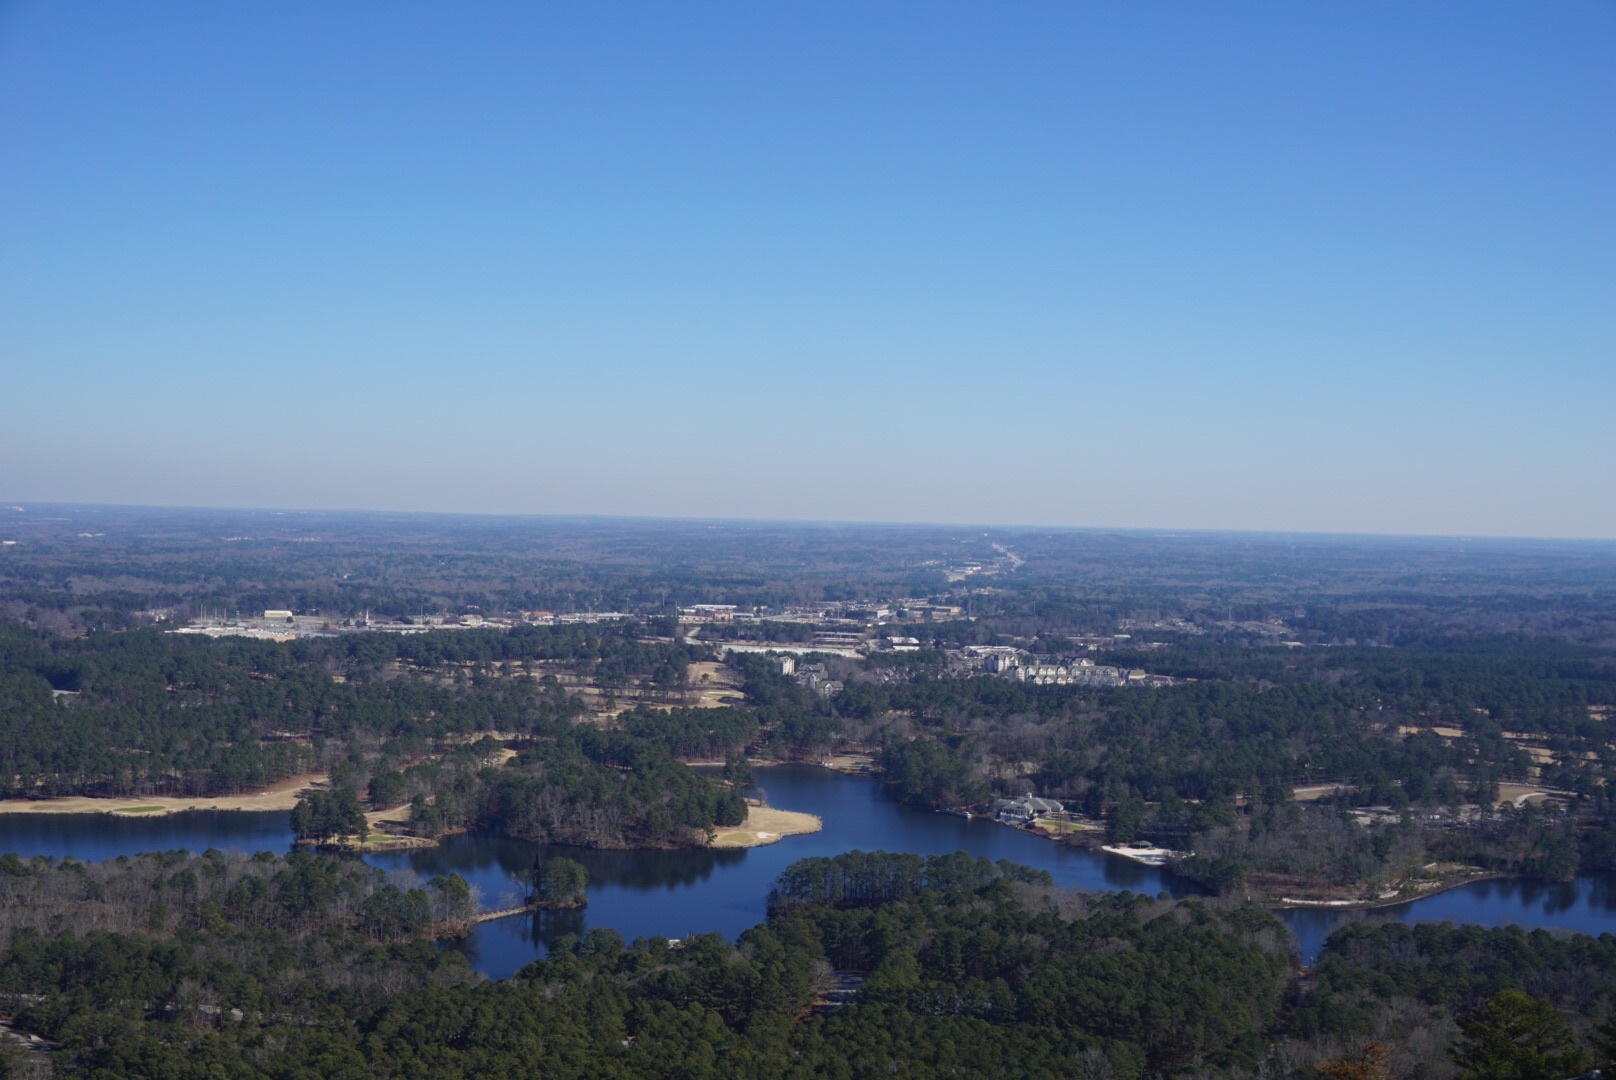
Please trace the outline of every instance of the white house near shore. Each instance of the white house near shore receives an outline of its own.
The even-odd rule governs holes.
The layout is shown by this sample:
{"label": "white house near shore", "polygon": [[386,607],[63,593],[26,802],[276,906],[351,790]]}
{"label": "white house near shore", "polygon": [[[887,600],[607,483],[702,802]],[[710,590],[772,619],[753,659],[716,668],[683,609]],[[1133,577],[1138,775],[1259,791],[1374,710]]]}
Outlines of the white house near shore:
{"label": "white house near shore", "polygon": [[1063,805],[1058,801],[1037,797],[1029,793],[1025,796],[1009,799],[1000,799],[995,801],[995,811],[999,821],[1022,824],[1030,822],[1036,819],[1065,812]]}

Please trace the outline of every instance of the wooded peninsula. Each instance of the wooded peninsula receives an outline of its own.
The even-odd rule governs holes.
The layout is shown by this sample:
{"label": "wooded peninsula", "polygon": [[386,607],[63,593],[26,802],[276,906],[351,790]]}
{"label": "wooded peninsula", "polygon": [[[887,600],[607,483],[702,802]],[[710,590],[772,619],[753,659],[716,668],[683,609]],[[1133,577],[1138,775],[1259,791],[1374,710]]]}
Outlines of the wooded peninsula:
{"label": "wooded peninsula", "polygon": [[[1490,1025],[1530,1014],[1541,1059],[1568,1070],[1608,1053],[1612,941],[1500,929],[1349,925],[1305,971],[1264,903],[1388,903],[1487,875],[1560,882],[1615,871],[1616,553],[1604,547],[1264,541],[905,529],[866,532],[542,523],[521,536],[486,522],[321,519],[328,541],[280,543],[270,521],[67,509],[0,556],[0,792],[11,809],[92,796],[129,815],[294,785],[292,829],[313,847],[260,855],[156,853],[91,866],[64,859],[0,859],[6,941],[0,972],[15,1031],[60,1049],[12,1057],[10,1068],[92,1076],[531,1075],[727,1075],[1302,1076],[1477,1076]],[[913,806],[1002,818],[1066,844],[1151,844],[1200,899],[1072,895],[1027,870],[968,859],[858,853],[797,863],[778,881],[768,920],[732,943],[716,937],[629,942],[598,928],[504,983],[488,984],[429,940],[462,933],[487,911],[463,879],[394,880],[346,856],[313,849],[481,832],[581,848],[680,848],[774,837],[755,764],[855,761]],[[580,906],[589,889],[558,866],[531,883],[525,906]],[[92,512],[106,543],[82,544],[78,516]]]}

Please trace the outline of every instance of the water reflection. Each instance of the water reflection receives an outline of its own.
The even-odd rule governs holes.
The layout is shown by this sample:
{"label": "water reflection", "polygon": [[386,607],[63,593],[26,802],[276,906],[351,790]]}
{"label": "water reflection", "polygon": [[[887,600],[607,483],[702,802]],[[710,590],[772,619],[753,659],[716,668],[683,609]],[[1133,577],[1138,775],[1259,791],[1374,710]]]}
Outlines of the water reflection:
{"label": "water reflection", "polygon": [[1583,894],[1589,907],[1604,912],[1616,914],[1616,873],[1596,876],[1585,876],[1578,881],[1586,885],[1586,890]]}
{"label": "water reflection", "polygon": [[194,810],[155,817],[96,813],[80,814],[0,814],[0,852],[13,852],[27,859],[39,854],[57,859],[66,856],[89,862],[146,852],[184,849],[196,854],[208,849],[285,852],[292,844],[289,812]]}
{"label": "water reflection", "polygon": [[1517,924],[1530,928],[1558,928],[1590,934],[1616,933],[1616,874],[1586,875],[1567,883],[1502,880],[1476,882],[1413,902],[1367,912],[1346,912],[1298,909],[1279,913],[1281,919],[1292,929],[1304,962],[1314,963],[1330,933],[1350,921],[1448,922],[1488,926]]}
{"label": "water reflection", "polygon": [[1180,894],[1197,891],[1149,867],[1064,846],[994,823],[923,812],[896,802],[882,785],[811,766],[779,766],[758,770],[774,805],[815,814],[824,820],[824,830],[752,850],[605,851],[538,845],[482,834],[448,838],[440,848],[367,857],[375,865],[427,875],[457,871],[482,890],[488,906],[501,906],[520,889],[515,875],[543,859],[563,854],[584,864],[589,875],[589,906],[583,911],[516,917],[483,924],[457,945],[479,969],[494,977],[509,975],[540,955],[560,936],[610,926],[629,940],[644,936],[678,937],[716,931],[732,938],[764,919],[767,893],[782,870],[795,859],[859,849],[941,854],[964,850],[995,860],[1004,859],[1048,870],[1059,885],[1072,888]]}
{"label": "water reflection", "polygon": [[482,832],[445,838],[440,847],[408,852],[383,853],[367,857],[368,862],[387,869],[410,869],[425,877],[456,872],[482,889],[488,901],[496,900],[499,892],[516,887],[521,873],[548,859],[562,855],[582,864],[587,871],[591,896],[598,890],[626,889],[641,892],[658,888],[672,889],[693,887],[709,880],[716,869],[742,862],[747,854],[740,849],[647,850],[617,851],[539,844]]}
{"label": "water reflection", "polygon": [[[540,955],[557,937],[610,926],[628,940],[643,936],[678,937],[715,930],[733,938],[764,918],[767,893],[783,868],[796,859],[857,849],[943,854],[960,850],[1047,870],[1059,886],[1078,889],[1187,895],[1198,891],[1147,866],[1058,844],[996,823],[922,812],[896,802],[883,785],[812,766],[780,766],[757,770],[775,805],[816,814],[824,820],[824,831],[749,850],[611,851],[545,846],[483,833],[447,838],[440,848],[366,856],[371,865],[423,875],[457,872],[481,890],[487,907],[508,907],[523,891],[517,876],[537,861],[563,854],[584,864],[590,878],[586,910],[525,915],[483,924],[458,945],[479,969],[496,978],[510,974]],[[225,849],[286,851],[291,845],[289,814],[228,811],[195,811],[154,818],[103,815],[0,815],[0,850],[94,861],[147,851]],[[1313,962],[1330,931],[1350,920],[1450,921],[1490,926],[1513,923],[1531,927],[1557,927],[1593,934],[1616,931],[1616,875],[1587,875],[1571,883],[1483,881],[1407,904],[1366,914],[1310,909],[1281,912],[1306,962]]]}

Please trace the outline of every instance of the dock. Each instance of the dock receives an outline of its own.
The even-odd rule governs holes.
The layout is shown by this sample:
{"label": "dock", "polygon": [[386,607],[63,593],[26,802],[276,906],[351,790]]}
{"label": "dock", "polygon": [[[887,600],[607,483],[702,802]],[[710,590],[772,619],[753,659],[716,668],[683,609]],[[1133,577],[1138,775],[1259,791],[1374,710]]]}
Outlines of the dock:
{"label": "dock", "polygon": [[1103,845],[1100,850],[1132,860],[1148,866],[1157,867],[1164,867],[1170,858],[1188,857],[1191,852],[1179,852],[1159,847],[1144,841],[1135,841],[1124,845]]}

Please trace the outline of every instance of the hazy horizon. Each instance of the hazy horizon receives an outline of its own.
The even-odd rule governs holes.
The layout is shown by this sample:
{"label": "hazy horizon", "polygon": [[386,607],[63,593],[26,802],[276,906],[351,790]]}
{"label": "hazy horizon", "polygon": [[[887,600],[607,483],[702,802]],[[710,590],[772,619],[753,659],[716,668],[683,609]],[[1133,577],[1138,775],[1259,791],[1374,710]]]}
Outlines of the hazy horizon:
{"label": "hazy horizon", "polygon": [[494,519],[511,521],[699,524],[795,527],[843,527],[1006,530],[1149,535],[1157,538],[1176,535],[1245,536],[1254,538],[1490,542],[1508,543],[1512,541],[1581,544],[1616,544],[1613,537],[1455,533],[1406,533],[1281,529],[1237,529],[1158,525],[1094,525],[1041,522],[966,521],[828,518],[787,518],[641,514],[451,511],[409,508],[146,504],[142,503],[91,503],[54,500],[26,500],[0,496],[0,538],[4,538],[5,510],[120,511],[291,516],[303,515]]}
{"label": "hazy horizon", "polygon": [[1109,5],[474,6],[161,3],[129,7],[20,0],[0,9],[0,354],[0,491],[49,502],[534,514],[1396,535],[1616,538],[1616,208],[1615,7],[1597,4]]}

